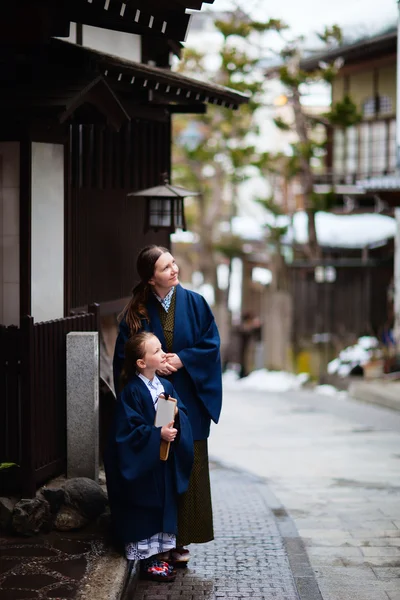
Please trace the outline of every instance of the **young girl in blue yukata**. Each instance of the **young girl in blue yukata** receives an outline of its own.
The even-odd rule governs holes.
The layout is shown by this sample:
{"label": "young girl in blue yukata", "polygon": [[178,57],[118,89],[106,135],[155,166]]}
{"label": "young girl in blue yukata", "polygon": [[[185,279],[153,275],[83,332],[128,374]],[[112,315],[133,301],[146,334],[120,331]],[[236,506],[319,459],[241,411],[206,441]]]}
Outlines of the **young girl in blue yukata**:
{"label": "young girl in blue yukata", "polygon": [[[176,572],[169,560],[171,550],[176,547],[177,518],[177,496],[187,490],[193,459],[193,440],[190,424],[185,410],[171,382],[157,377],[156,372],[165,366],[167,358],[157,337],[149,332],[141,332],[129,339],[125,346],[125,358],[121,374],[121,391],[118,397],[108,448],[104,458],[113,532],[118,543],[124,545],[126,557],[131,560],[140,560],[140,574],[142,578],[165,582],[174,581]],[[174,421],[162,427],[155,427],[154,423],[158,398],[167,394],[178,400]],[[169,456],[166,462],[160,459],[160,441],[170,442]]]}

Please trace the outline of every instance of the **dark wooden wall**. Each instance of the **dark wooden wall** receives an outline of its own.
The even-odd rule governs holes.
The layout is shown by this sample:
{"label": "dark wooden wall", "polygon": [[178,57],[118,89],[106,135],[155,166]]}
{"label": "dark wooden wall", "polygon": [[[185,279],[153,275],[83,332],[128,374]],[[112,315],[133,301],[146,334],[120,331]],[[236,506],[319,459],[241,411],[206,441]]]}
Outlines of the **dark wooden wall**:
{"label": "dark wooden wall", "polygon": [[33,497],[38,487],[50,479],[65,472],[66,459],[66,335],[72,331],[99,331],[98,305],[90,307],[91,313],[39,323],[34,323],[32,316],[24,316],[21,320],[21,328],[0,326],[0,462],[10,462],[19,466],[0,471],[0,495],[11,493],[20,493],[24,497]]}
{"label": "dark wooden wall", "polygon": [[138,251],[147,244],[156,243],[169,247],[169,232],[164,231],[144,233],[145,203],[143,199],[127,197],[127,193],[161,184],[161,173],[170,173],[170,119],[163,122],[134,120],[116,132],[99,125],[71,125],[66,150],[67,161],[66,192],[66,311],[96,302],[102,305],[128,297],[136,279],[135,264]]}
{"label": "dark wooden wall", "polygon": [[294,341],[298,343],[308,340],[316,333],[331,333],[335,342],[346,341],[350,337],[356,337],[364,334],[377,335],[388,319],[388,311],[387,290],[393,275],[393,263],[389,261],[378,266],[364,267],[336,267],[336,281],[332,283],[316,283],[314,277],[314,269],[305,267],[291,267],[290,272],[290,289],[293,296],[294,317],[293,330]]}

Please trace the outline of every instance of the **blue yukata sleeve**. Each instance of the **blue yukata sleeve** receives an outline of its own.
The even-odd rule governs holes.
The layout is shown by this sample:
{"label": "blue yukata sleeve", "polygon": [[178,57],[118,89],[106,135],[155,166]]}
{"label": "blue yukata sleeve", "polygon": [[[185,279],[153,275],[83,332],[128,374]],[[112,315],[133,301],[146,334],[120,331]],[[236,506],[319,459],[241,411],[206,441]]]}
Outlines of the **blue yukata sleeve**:
{"label": "blue yukata sleeve", "polygon": [[127,481],[132,482],[151,472],[160,465],[160,428],[156,428],[141,410],[140,401],[132,390],[127,385],[120,395],[116,411],[115,443],[117,448],[118,464],[121,475]]}
{"label": "blue yukata sleeve", "polygon": [[[195,308],[200,321],[200,327],[197,336],[192,346],[178,351],[178,355],[181,360],[193,383],[197,393],[211,419],[216,423],[218,422],[221,410],[222,402],[222,381],[220,351],[220,339],[218,330],[212,313],[204,298],[198,296],[195,304]],[[190,318],[190,313],[188,310],[188,318]]]}

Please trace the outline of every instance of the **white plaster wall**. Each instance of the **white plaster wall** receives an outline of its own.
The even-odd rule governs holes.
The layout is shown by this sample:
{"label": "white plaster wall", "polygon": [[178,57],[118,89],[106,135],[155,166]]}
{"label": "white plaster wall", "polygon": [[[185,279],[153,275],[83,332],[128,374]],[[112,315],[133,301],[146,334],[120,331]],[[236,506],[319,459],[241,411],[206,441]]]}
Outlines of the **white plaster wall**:
{"label": "white plaster wall", "polygon": [[41,143],[34,142],[32,146],[32,189],[31,193],[32,211],[32,262],[31,266],[32,274],[31,312],[36,322],[64,317],[64,146],[59,144]]}
{"label": "white plaster wall", "polygon": [[83,46],[87,47],[120,57],[131,61],[141,62],[141,36],[124,32],[120,32],[84,25],[83,28]]}
{"label": "white plaster wall", "polygon": [[20,142],[0,142],[0,324],[7,325],[19,325],[20,297],[19,258],[20,253],[19,216],[20,186]]}
{"label": "white plaster wall", "polygon": [[[141,36],[139,35],[122,32],[113,31],[86,25],[82,25],[82,30],[83,46],[97,50],[129,60],[141,62]],[[76,23],[70,22],[70,34],[68,38],[59,38],[72,43],[76,43]]]}
{"label": "white plaster wall", "polygon": [[59,39],[73,43],[76,43],[76,23],[71,22],[70,25],[70,33],[69,37],[65,38],[67,37],[57,38]]}

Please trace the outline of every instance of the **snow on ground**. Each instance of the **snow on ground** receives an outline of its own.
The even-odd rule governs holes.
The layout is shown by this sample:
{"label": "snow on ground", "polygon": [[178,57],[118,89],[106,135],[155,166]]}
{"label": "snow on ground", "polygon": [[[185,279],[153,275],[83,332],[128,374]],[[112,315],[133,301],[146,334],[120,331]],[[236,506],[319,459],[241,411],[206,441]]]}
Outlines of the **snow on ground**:
{"label": "snow on ground", "polygon": [[[237,372],[233,370],[228,370],[223,373],[223,386],[225,391],[239,391],[246,390],[272,392],[284,392],[299,389],[308,381],[309,377],[308,373],[295,374],[283,371],[269,371],[265,369],[260,369],[252,372],[246,377],[240,379]],[[347,392],[338,390],[334,386],[325,384],[326,385],[319,385],[312,389],[316,394],[326,396],[347,397]]]}
{"label": "snow on ground", "polygon": [[380,345],[378,339],[372,336],[363,336],[358,339],[356,344],[343,349],[339,354],[337,358],[333,359],[328,365],[327,369],[329,374],[337,374],[342,377],[347,377],[355,366],[363,366],[370,361],[373,355],[373,351]]}
{"label": "snow on ground", "polygon": [[335,396],[338,394],[343,393],[338,390],[338,389],[331,385],[327,384],[323,384],[316,386],[314,389],[315,393],[316,393],[320,395],[331,396]]}
{"label": "snow on ground", "polygon": [[237,391],[244,390],[251,390],[275,392],[283,392],[300,388],[309,378],[308,374],[303,373],[297,375],[292,373],[281,371],[269,371],[265,369],[260,369],[252,372],[246,377],[239,379],[238,374],[233,371],[226,371],[223,375],[223,381],[224,389]]}

